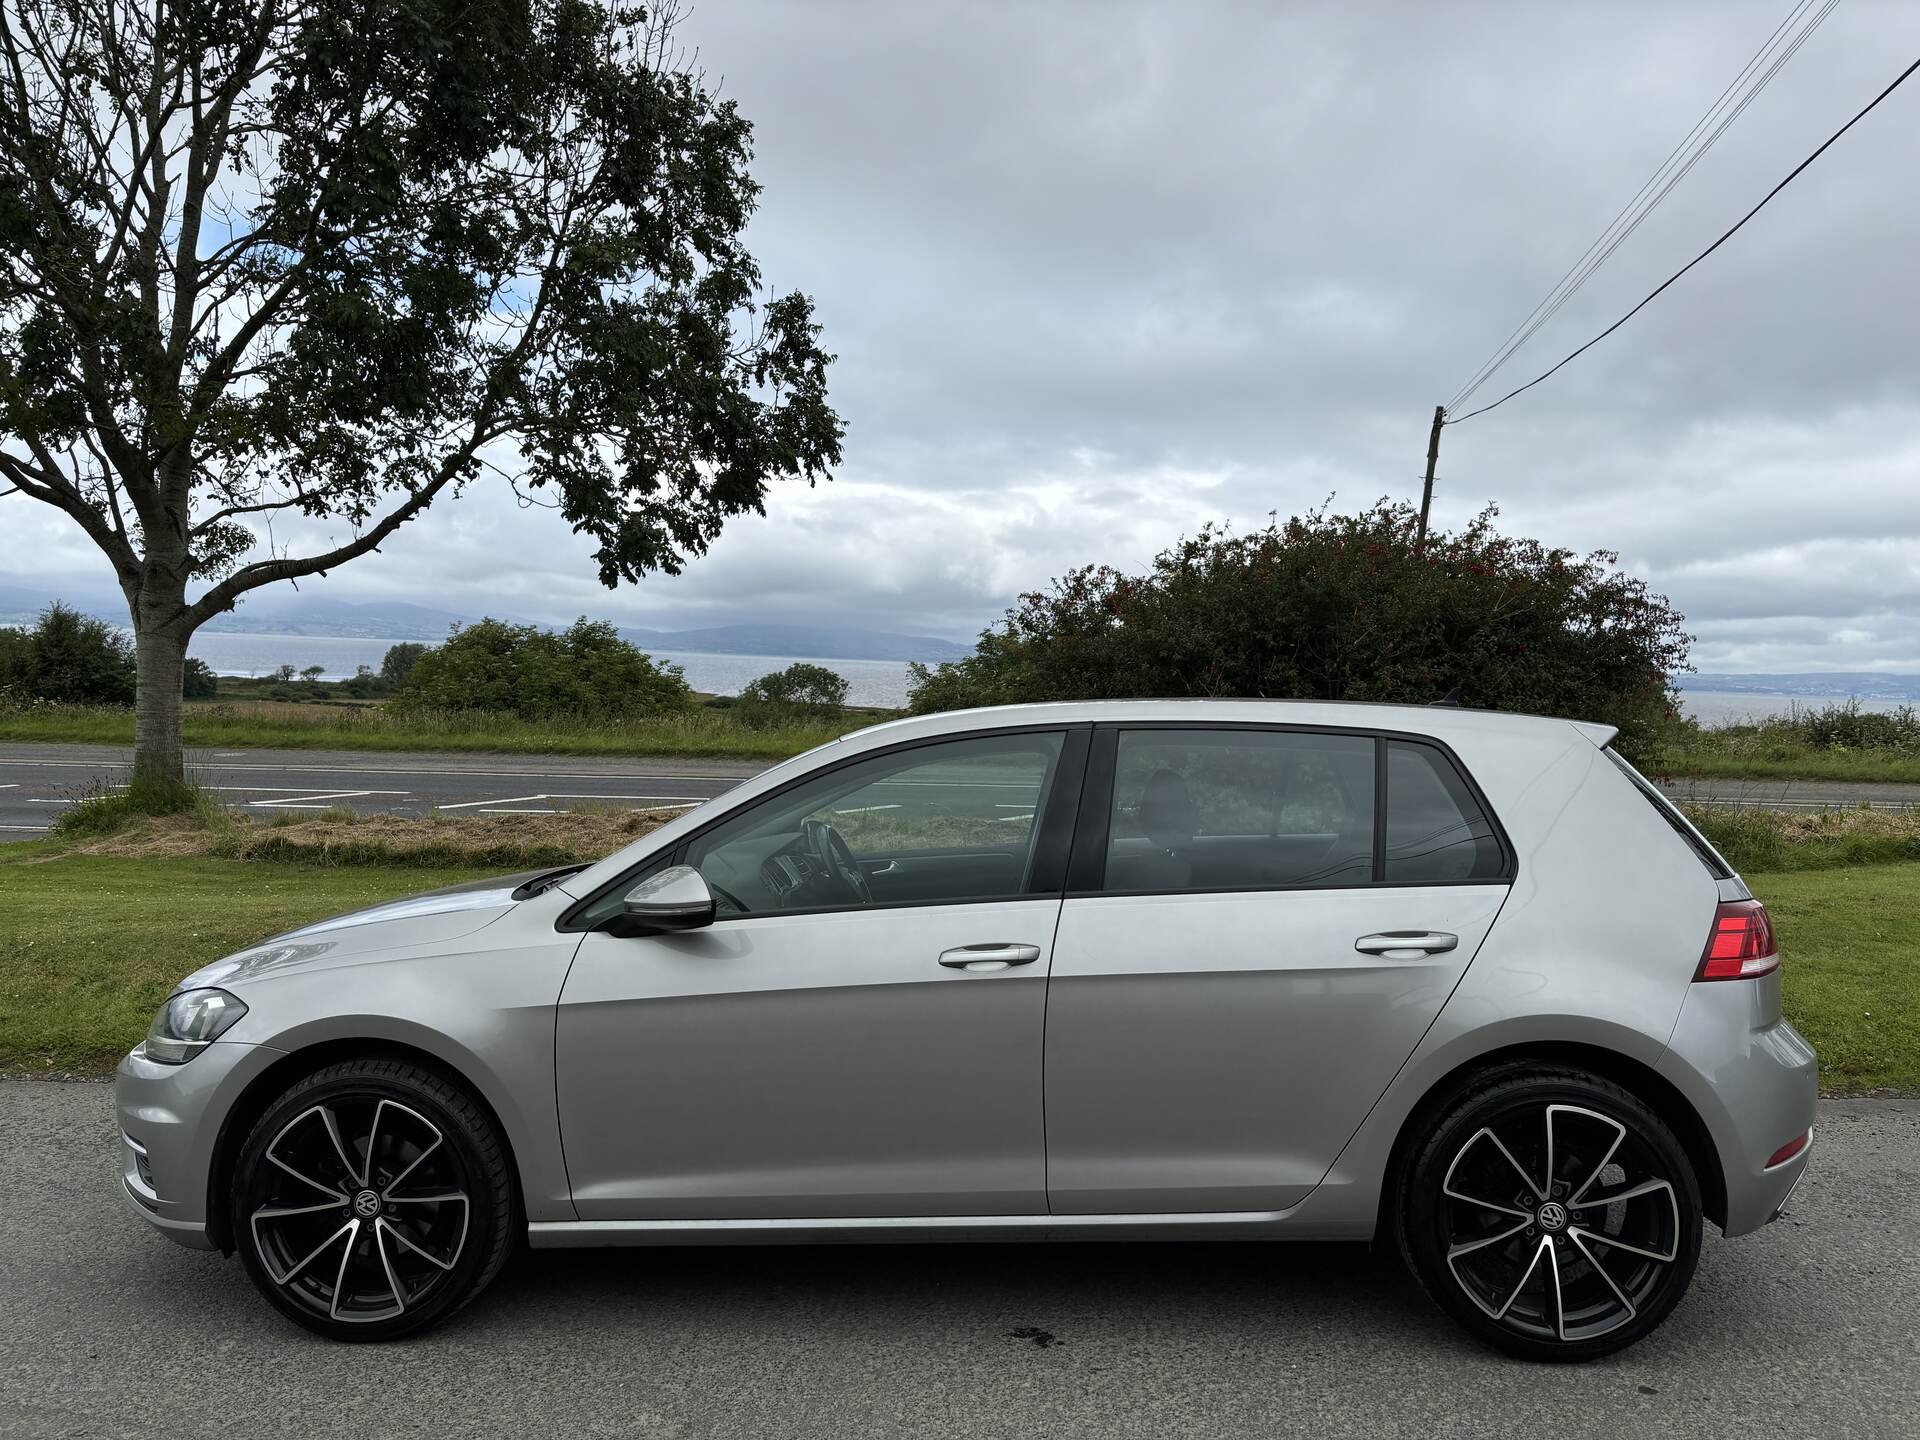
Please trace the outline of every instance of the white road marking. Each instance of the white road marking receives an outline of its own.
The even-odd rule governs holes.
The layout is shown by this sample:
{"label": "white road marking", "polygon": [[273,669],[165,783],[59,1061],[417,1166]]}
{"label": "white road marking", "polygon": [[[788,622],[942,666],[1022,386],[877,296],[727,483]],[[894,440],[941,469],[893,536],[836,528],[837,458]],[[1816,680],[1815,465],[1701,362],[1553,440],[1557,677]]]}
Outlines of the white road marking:
{"label": "white road marking", "polygon": [[477,814],[519,815],[553,815],[561,812],[552,808],[534,809],[505,809],[483,808],[476,811]]}
{"label": "white road marking", "polygon": [[40,833],[44,833],[50,828],[46,826],[38,826],[7,824],[0,824],[0,830],[21,831]]}
{"label": "white road marking", "polygon": [[[256,800],[245,802],[248,806],[260,808],[296,808],[319,809],[331,808],[329,804],[308,802],[331,802],[362,798],[377,793],[372,791],[354,790],[344,792],[300,793],[292,798],[281,800]],[[408,792],[378,792],[390,795],[403,795]]]}
{"label": "white road marking", "polygon": [[492,805],[497,806],[539,801],[548,798],[544,793],[526,796],[514,797],[487,798],[471,801],[440,805],[434,807],[440,810],[454,810]]}
{"label": "white road marking", "polygon": [[[319,799],[313,792],[313,785],[202,785],[202,789],[229,789],[245,795],[257,795],[266,791],[280,795],[300,795],[301,799]],[[411,795],[412,791],[405,789],[344,789],[341,795]]]}

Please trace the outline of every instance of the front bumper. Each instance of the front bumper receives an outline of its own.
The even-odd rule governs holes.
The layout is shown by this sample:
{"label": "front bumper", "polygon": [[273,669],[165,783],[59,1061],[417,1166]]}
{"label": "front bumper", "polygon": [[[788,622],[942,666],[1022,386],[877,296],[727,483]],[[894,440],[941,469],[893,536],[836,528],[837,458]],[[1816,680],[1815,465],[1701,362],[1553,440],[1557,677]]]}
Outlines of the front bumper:
{"label": "front bumper", "polygon": [[140,1047],[125,1056],[116,1071],[116,1106],[120,1130],[121,1189],[129,1208],[169,1238],[191,1248],[213,1248],[208,1226],[209,1180],[222,1126],[235,1101],[254,1077],[284,1053],[269,1047],[221,1041],[208,1046],[186,1064],[170,1065],[151,1061]]}
{"label": "front bumper", "polygon": [[1812,1140],[1789,1160],[1771,1166],[1766,1162],[1787,1143],[1812,1130],[1818,1098],[1818,1058],[1804,1039],[1780,1015],[1780,978],[1778,972],[1755,980],[1699,983],[1691,985],[1670,1043],[1656,1068],[1682,1091],[1706,1125],[1720,1160],[1727,1197],[1723,1233],[1731,1238],[1757,1229],[1778,1217],[1807,1169],[1814,1147]]}

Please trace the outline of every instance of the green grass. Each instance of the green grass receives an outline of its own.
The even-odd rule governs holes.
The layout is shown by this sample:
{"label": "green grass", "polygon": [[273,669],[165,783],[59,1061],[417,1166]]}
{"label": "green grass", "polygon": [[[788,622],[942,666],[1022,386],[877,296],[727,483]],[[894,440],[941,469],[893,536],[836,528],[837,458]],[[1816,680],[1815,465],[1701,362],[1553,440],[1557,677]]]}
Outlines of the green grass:
{"label": "green grass", "polygon": [[474,876],[473,870],[332,868],[200,858],[160,860],[68,855],[46,860],[47,845],[7,846],[0,876],[0,1072],[102,1073],[143,1035],[159,1002],[183,974],[280,931],[323,917]]}
{"label": "green grass", "polygon": [[1849,870],[1750,875],[1745,878],[1773,917],[1782,951],[1784,1000],[1787,1016],[1819,1052],[1823,1088],[1834,1094],[1884,1089],[1920,1093],[1920,964],[1915,955],[1916,937],[1920,937],[1920,864],[1864,866]]}
{"label": "green grass", "polygon": [[[187,705],[183,732],[189,748],[264,748],[684,756],[689,757],[785,758],[882,719],[892,712],[850,711],[837,721],[793,723],[766,729],[749,728],[724,709],[696,705],[670,714],[625,720],[568,720],[537,722],[481,712],[396,712],[385,706],[264,703]],[[0,711],[0,741],[131,745],[134,738],[132,711],[116,707],[38,706]]]}

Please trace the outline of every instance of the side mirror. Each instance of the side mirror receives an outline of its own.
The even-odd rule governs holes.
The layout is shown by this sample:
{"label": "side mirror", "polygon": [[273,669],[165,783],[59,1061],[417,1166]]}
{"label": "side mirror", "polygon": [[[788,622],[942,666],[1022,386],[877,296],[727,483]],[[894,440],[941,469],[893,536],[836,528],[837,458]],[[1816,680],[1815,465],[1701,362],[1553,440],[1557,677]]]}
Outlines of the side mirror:
{"label": "side mirror", "polygon": [[716,912],[715,901],[701,873],[691,865],[670,866],[642,880],[624,896],[621,920],[616,933],[629,936],[681,931],[704,927],[712,923]]}

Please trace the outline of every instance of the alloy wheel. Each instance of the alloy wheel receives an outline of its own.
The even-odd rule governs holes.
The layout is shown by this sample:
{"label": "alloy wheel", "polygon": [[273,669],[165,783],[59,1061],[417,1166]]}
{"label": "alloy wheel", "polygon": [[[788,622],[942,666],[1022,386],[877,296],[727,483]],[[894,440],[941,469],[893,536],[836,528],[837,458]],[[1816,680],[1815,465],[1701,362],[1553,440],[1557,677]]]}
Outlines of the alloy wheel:
{"label": "alloy wheel", "polygon": [[1455,1152],[1442,1185],[1446,1266],[1460,1289],[1484,1315],[1516,1334],[1537,1341],[1580,1342],[1605,1336],[1649,1309],[1679,1274],[1683,1232],[1678,1194],[1659,1151],[1619,1119],[1587,1106],[1553,1103],[1524,1107],[1481,1126]]}
{"label": "alloy wheel", "polygon": [[392,1320],[431,1300],[455,1268],[466,1244],[472,1205],[458,1159],[439,1128],[416,1109],[389,1098],[339,1096],[300,1111],[273,1136],[251,1178],[246,1214],[256,1252],[268,1280],[314,1316],[349,1324]]}

